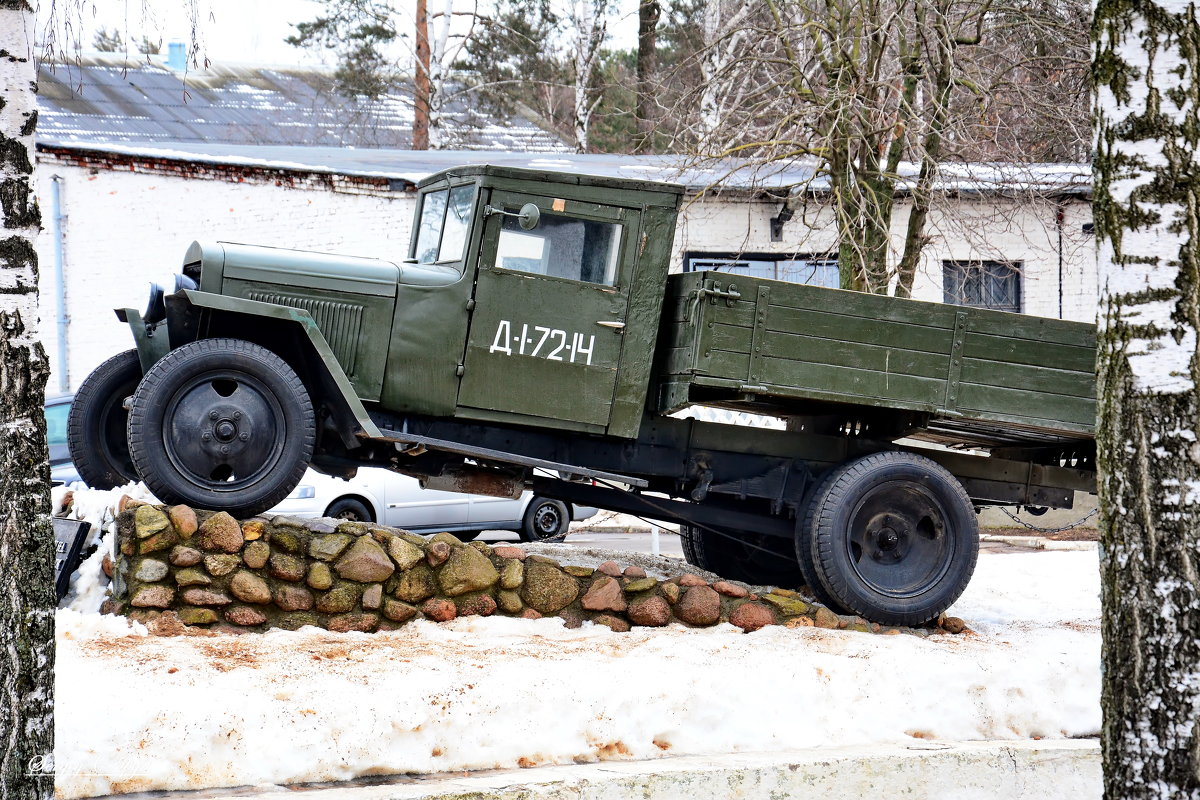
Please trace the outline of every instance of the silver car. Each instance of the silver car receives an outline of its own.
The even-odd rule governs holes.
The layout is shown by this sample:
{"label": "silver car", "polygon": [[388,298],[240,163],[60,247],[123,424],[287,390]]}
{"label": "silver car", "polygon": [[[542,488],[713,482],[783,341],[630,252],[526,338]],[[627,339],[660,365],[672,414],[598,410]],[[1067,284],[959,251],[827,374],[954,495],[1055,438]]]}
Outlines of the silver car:
{"label": "silver car", "polygon": [[417,480],[380,468],[360,468],[355,478],[349,481],[323,475],[309,469],[293,493],[269,512],[301,517],[327,517],[374,522],[419,533],[450,532],[463,541],[472,540],[484,530],[505,530],[517,532],[523,541],[535,541],[558,536],[566,532],[571,521],[586,519],[597,513],[596,508],[569,504],[525,492],[517,500],[420,488]]}

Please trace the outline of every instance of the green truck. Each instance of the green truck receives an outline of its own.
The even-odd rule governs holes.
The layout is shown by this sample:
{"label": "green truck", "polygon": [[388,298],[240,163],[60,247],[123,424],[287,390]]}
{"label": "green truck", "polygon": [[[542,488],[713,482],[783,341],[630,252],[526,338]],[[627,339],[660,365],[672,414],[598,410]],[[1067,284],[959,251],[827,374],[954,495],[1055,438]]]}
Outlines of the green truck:
{"label": "green truck", "polygon": [[[83,478],[98,487],[140,478],[162,500],[253,516],[289,494],[307,468],[349,477],[360,466],[386,466],[441,489],[509,496],[522,491],[677,523],[689,562],[752,584],[806,585],[829,607],[886,624],[922,624],[945,610],[967,586],[979,552],[976,513],[986,505],[1070,508],[1075,491],[1094,492],[1094,328],[1090,325],[778,282],[713,271],[667,274],[682,186],[487,166],[448,169],[421,182],[408,257],[396,262],[224,243],[192,244],[173,286],[153,288],[146,310],[118,309],[137,346],[103,364],[79,387],[69,425],[72,452]],[[705,422],[676,415],[693,404],[780,417],[785,431]]]}

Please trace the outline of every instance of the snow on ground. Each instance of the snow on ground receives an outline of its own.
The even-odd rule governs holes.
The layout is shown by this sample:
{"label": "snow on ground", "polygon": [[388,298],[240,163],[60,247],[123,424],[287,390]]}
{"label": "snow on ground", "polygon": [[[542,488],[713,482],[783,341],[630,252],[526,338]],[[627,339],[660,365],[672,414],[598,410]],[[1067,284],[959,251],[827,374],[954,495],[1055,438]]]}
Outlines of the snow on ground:
{"label": "snow on ground", "polygon": [[439,772],[604,760],[910,741],[1095,736],[1100,728],[1098,556],[1093,552],[981,555],[975,580],[951,612],[968,620],[979,635],[917,637],[772,627],[747,635],[728,625],[700,631],[674,627],[617,634],[595,625],[567,631],[558,620],[469,618],[442,625],[418,622],[392,633],[272,632],[264,635],[155,637],[121,619],[66,608],[58,612],[56,727],[57,796],[63,799],[134,791],[341,780],[368,775]]}

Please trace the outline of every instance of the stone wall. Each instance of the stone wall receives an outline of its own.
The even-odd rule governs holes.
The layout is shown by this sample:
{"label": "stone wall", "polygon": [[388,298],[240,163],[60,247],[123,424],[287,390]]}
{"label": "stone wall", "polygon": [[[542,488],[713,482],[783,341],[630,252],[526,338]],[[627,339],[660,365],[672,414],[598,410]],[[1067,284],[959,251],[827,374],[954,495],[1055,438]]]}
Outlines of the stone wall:
{"label": "stone wall", "polygon": [[[445,622],[459,616],[500,614],[534,619],[554,615],[573,628],[589,620],[618,631],[676,623],[704,627],[727,621],[749,632],[771,624],[851,629],[866,632],[894,632],[855,617],[841,617],[787,589],[752,592],[748,587],[726,581],[710,581],[688,572],[660,581],[642,570],[608,561],[595,568],[565,565],[514,546],[491,546],[477,541],[465,544],[446,532],[427,537],[376,525],[278,517],[239,522],[226,513],[196,511],[186,506],[136,505],[119,514],[115,561],[105,567],[113,579],[112,594],[102,610],[150,623],[170,613],[169,621],[227,631],[262,631],[274,627],[292,629],[310,625],[337,631],[388,631],[415,619]],[[961,620],[944,620],[944,630],[961,632]]]}

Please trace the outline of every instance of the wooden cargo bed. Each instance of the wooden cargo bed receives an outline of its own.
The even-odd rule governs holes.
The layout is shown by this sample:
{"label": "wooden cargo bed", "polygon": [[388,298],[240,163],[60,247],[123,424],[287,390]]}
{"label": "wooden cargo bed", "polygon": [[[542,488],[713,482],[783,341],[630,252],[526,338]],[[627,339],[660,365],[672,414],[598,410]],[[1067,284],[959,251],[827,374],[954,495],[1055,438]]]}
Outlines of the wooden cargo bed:
{"label": "wooden cargo bed", "polygon": [[659,365],[658,411],[667,413],[699,402],[763,413],[802,414],[849,407],[915,412],[921,421],[918,437],[943,443],[985,447],[1055,445],[1093,438],[1095,414],[1095,328],[1088,324],[857,293],[714,272],[694,272],[669,277],[661,341],[668,343]]}

